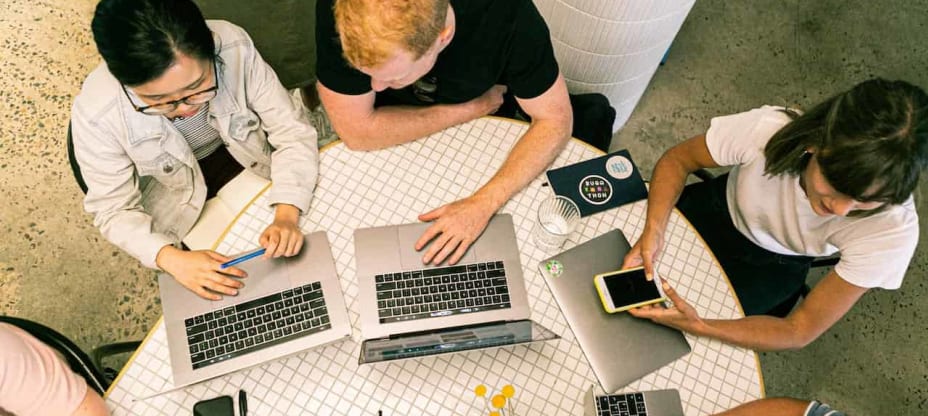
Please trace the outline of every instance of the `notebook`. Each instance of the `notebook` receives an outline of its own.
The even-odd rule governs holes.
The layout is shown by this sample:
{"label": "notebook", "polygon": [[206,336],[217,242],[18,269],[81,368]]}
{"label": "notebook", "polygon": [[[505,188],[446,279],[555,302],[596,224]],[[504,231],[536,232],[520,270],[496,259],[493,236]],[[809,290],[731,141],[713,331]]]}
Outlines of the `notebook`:
{"label": "notebook", "polygon": [[621,150],[604,156],[555,169],[546,172],[547,178],[555,193],[568,198],[577,204],[582,217],[646,198],[647,191],[638,169],[627,150]]}
{"label": "notebook", "polygon": [[238,213],[243,212],[256,196],[271,183],[267,180],[245,169],[238,175],[221,188],[213,198],[207,200],[197,221],[188,233],[182,240],[187,247],[193,250],[210,249],[219,238],[228,225],[233,223]]}

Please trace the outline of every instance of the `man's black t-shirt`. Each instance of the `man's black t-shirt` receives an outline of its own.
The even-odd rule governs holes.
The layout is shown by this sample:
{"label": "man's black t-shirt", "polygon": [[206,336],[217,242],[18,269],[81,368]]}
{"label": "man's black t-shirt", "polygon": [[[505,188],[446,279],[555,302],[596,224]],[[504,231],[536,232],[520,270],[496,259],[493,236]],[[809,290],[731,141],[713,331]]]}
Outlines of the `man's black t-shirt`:
{"label": "man's black t-shirt", "polygon": [[[392,104],[427,105],[434,103],[462,103],[477,98],[496,84],[505,85],[515,97],[527,99],[539,96],[552,86],[559,72],[547,27],[531,0],[450,0],[456,22],[455,33],[451,43],[439,54],[435,66],[416,83],[400,90],[388,89],[377,94],[377,104],[388,102]],[[351,67],[344,58],[339,38],[334,23],[333,0],[318,0],[316,13],[317,75],[321,83],[333,91],[348,95],[360,95],[372,90],[370,77]]]}

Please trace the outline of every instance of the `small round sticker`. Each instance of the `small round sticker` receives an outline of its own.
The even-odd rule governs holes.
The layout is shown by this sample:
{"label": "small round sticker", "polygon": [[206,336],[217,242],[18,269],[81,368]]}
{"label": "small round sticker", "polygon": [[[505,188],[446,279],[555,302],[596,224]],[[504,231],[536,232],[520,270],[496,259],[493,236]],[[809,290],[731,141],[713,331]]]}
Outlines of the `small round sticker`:
{"label": "small round sticker", "polygon": [[619,154],[608,159],[606,163],[606,169],[610,176],[620,180],[628,178],[632,173],[634,169],[633,165],[629,159]]}
{"label": "small round sticker", "polygon": [[610,200],[612,196],[612,187],[610,182],[601,176],[595,175],[589,175],[581,180],[579,186],[579,191],[582,198],[589,203],[596,205],[600,205],[604,204]]}
{"label": "small round sticker", "polygon": [[546,264],[546,269],[548,273],[551,277],[557,277],[562,274],[563,270],[563,264],[557,260],[549,260]]}

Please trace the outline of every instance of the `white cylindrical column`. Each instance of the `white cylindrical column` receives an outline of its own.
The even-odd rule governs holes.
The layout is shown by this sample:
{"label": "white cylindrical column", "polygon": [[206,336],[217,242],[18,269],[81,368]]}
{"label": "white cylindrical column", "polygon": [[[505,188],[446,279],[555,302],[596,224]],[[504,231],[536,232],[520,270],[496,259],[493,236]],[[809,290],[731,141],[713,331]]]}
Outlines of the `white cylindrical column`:
{"label": "white cylindrical column", "polygon": [[625,124],[696,0],[533,0],[549,26],[556,57],[571,93],[597,92],[606,96],[617,112],[616,121],[613,127],[615,132]]}

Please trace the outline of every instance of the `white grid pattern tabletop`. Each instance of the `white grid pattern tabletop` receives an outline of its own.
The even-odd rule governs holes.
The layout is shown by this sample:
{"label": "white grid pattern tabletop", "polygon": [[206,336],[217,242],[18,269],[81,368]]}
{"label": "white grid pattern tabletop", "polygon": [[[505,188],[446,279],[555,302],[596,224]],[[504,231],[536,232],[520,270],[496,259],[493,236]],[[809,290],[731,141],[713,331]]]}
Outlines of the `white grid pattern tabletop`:
{"label": "white grid pattern tabletop", "polygon": [[[375,152],[352,152],[339,143],[322,152],[319,180],[311,210],[301,221],[303,231],[327,230],[353,329],[352,338],[157,396],[172,385],[164,324],[160,320],[110,391],[105,400],[115,415],[188,414],[196,401],[224,394],[234,395],[240,388],[248,392],[249,411],[257,415],[377,415],[381,409],[384,415],[487,415],[490,401],[475,395],[474,387],[481,383],[496,391],[508,383],[517,389],[512,401],[515,415],[581,415],[584,394],[596,378],[536,266],[550,255],[530,243],[536,204],[552,194],[541,174],[500,210],[513,216],[533,319],[563,337],[556,341],[445,355],[358,367],[357,361],[360,345],[358,287],[356,283],[352,233],[356,228],[415,222],[418,214],[471,194],[494,174],[528,125],[488,116],[414,142]],[[687,334],[693,352],[626,386],[622,391],[641,391],[668,388],[678,388],[687,416],[714,413],[764,395],[755,352]],[[742,316],[727,281],[703,242],[676,211],[668,227],[665,250],[660,265],[661,274],[673,277],[677,291],[705,317],[728,319]],[[564,249],[619,227],[633,243],[643,230],[646,202],[642,201],[583,218]],[[216,250],[227,254],[252,249],[261,231],[274,217],[263,194],[230,227]],[[558,167],[599,156],[599,152],[573,139],[552,165]]]}

